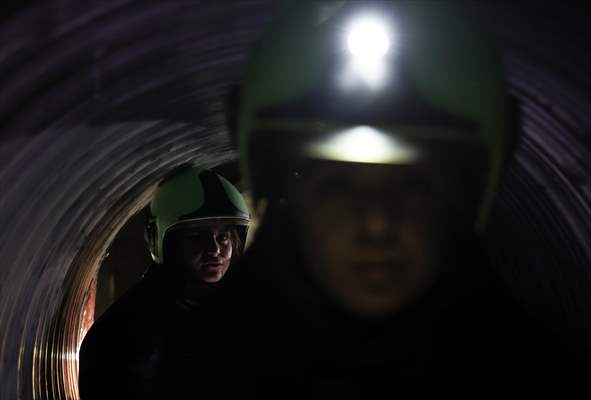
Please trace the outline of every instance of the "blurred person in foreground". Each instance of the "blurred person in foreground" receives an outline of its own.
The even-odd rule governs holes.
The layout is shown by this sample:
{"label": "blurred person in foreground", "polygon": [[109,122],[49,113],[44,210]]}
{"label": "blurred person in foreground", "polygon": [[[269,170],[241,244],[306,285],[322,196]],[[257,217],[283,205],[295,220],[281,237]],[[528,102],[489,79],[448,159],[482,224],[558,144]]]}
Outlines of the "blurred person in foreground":
{"label": "blurred person in foreground", "polygon": [[262,218],[255,240],[221,294],[215,312],[199,314],[197,323],[205,331],[214,325],[209,337],[219,337],[216,354],[195,375],[219,397],[232,398],[250,393],[260,397],[297,398],[372,398],[392,395],[412,383],[415,393],[432,388],[460,391],[474,385],[483,390],[544,387],[552,383],[577,382],[578,356],[549,328],[524,311],[489,265],[482,240],[495,194],[519,130],[517,107],[508,95],[500,58],[487,35],[479,31],[477,24],[455,1],[338,2],[297,2],[275,21],[251,54],[238,103],[237,122],[243,172],[252,189],[257,215]]}

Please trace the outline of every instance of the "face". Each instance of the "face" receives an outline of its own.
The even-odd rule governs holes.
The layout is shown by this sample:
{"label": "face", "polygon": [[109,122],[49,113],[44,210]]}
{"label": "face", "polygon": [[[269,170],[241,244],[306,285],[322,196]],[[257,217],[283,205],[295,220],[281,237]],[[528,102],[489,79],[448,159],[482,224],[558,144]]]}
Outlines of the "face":
{"label": "face", "polygon": [[297,222],[309,274],[326,293],[339,303],[353,312],[367,316],[378,316],[398,311],[415,300],[433,283],[439,272],[449,226],[455,222],[451,218],[458,206],[458,190],[443,168],[432,166],[393,166],[350,163],[320,162],[301,174],[289,195],[289,201]]}
{"label": "face", "polygon": [[227,271],[231,261],[233,250],[233,241],[232,228],[226,225],[219,224],[196,229],[188,230],[177,236],[176,255],[178,262],[185,272],[203,282],[208,283],[217,283],[223,278]]}

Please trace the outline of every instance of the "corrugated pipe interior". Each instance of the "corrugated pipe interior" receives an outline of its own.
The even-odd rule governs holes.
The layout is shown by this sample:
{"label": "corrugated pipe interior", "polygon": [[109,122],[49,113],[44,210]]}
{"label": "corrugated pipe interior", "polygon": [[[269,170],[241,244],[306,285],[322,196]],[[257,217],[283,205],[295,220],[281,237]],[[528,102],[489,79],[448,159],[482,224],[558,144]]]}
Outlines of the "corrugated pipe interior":
{"label": "corrugated pipe interior", "polygon": [[[50,2],[9,2],[2,12],[0,27],[0,305],[0,399],[77,399],[77,352],[82,333],[81,314],[86,295],[109,244],[128,219],[147,204],[156,183],[173,168],[188,161],[213,166],[236,161],[237,153],[229,137],[224,104],[230,90],[239,80],[246,53],[262,29],[276,11],[275,1],[243,0],[228,2],[83,2],[61,0]],[[479,2],[479,11],[502,47],[512,92],[520,101],[523,134],[495,207],[487,238],[496,267],[527,307],[582,342],[590,343],[591,329],[591,73],[589,14],[582,5],[540,2],[491,2]]]}

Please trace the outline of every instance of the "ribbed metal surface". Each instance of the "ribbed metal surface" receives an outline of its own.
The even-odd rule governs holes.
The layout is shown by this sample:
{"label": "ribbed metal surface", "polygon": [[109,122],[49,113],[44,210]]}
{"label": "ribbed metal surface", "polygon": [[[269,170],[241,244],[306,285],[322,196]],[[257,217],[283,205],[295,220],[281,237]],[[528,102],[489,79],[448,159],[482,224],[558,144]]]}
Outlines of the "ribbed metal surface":
{"label": "ribbed metal surface", "polygon": [[517,147],[515,159],[500,193],[490,230],[489,241],[495,264],[530,310],[561,330],[574,341],[590,344],[591,340],[591,213],[591,74],[591,53],[588,49],[591,42],[591,31],[588,25],[589,15],[580,4],[571,2],[557,8],[534,2],[520,3],[488,4],[489,24],[503,49],[512,92],[520,100],[522,116],[522,137]]}
{"label": "ribbed metal surface", "polygon": [[[238,82],[245,53],[274,11],[275,1],[244,1],[80,2],[66,0],[14,6],[0,24],[0,225],[0,397],[4,399],[77,399],[76,363],[83,295],[110,241],[129,216],[146,205],[154,183],[175,166],[192,160],[211,166],[235,160],[236,155],[227,136],[223,102],[231,84]],[[591,90],[588,16],[581,8],[543,6],[535,2],[520,4],[490,2],[481,10],[504,50],[513,93],[522,101],[524,135],[500,195],[488,240],[496,265],[528,307],[583,342],[591,336]]]}
{"label": "ribbed metal surface", "polygon": [[272,8],[258,2],[234,2],[230,8],[219,2],[160,2],[149,5],[130,2],[97,2],[93,7],[81,6],[71,0],[24,8],[2,24],[0,123],[3,135],[0,163],[0,220],[6,228],[0,233],[1,277],[0,327],[1,355],[0,398],[55,399],[77,398],[77,349],[80,339],[80,319],[83,296],[111,239],[128,218],[147,203],[152,185],[175,166],[190,161],[212,166],[236,159],[228,140],[222,102],[229,85],[237,81],[244,55]]}

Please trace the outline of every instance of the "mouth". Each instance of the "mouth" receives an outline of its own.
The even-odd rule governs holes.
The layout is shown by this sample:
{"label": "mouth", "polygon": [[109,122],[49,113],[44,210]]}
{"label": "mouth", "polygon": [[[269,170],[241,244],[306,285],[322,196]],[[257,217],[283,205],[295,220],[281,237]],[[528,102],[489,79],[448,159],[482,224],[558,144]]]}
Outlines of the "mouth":
{"label": "mouth", "polygon": [[222,267],[222,263],[216,262],[207,262],[209,263],[205,263],[203,266],[204,269],[216,269]]}
{"label": "mouth", "polygon": [[381,261],[372,260],[370,261],[359,261],[352,264],[351,270],[355,276],[366,283],[373,284],[385,283],[390,281],[395,278],[397,274],[397,270],[401,269],[402,265],[399,266],[395,263],[391,261],[379,260]]}

